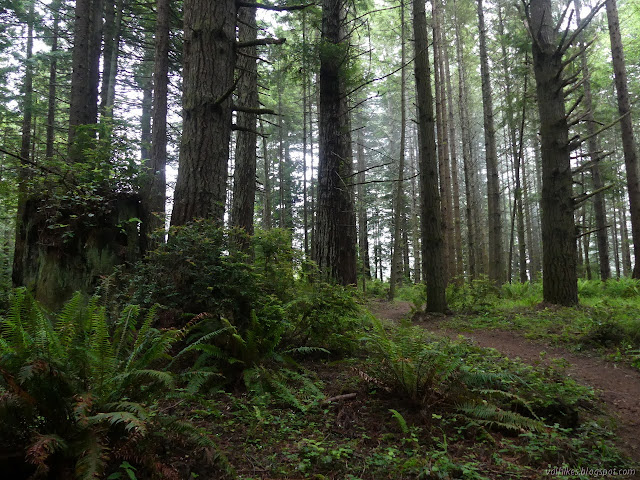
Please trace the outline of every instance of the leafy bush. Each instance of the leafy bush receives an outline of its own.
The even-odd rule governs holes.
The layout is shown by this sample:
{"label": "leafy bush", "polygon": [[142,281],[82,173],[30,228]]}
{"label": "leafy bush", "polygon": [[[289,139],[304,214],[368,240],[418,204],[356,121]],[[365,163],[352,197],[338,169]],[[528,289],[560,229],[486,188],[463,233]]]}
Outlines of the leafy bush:
{"label": "leafy bush", "polygon": [[489,280],[487,276],[480,276],[480,277],[462,285],[451,283],[447,288],[447,300],[449,305],[453,310],[465,313],[476,313],[491,310],[498,297],[499,291],[497,287]]}
{"label": "leafy bush", "polygon": [[0,449],[4,452],[17,453],[34,468],[36,477],[51,473],[51,478],[93,479],[105,472],[112,460],[127,460],[162,474],[166,478],[177,478],[177,473],[165,460],[160,448],[164,438],[210,451],[229,474],[233,472],[218,454],[214,443],[199,429],[167,414],[159,407],[158,400],[176,387],[177,378],[173,373],[159,369],[166,362],[168,349],[182,336],[178,330],[159,330],[151,326],[156,312],[152,309],[140,322],[140,307],[127,305],[111,326],[97,297],[91,298],[87,303],[78,292],[52,320],[23,288],[13,293],[8,312],[1,318],[0,349],[2,381],[0,385]]}

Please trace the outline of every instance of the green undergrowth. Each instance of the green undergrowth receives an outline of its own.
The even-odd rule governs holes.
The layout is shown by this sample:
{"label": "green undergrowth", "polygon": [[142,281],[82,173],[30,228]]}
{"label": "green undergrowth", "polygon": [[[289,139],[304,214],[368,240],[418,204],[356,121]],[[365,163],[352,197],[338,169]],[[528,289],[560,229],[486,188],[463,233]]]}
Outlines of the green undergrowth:
{"label": "green undergrowth", "polygon": [[363,339],[367,356],[332,362],[304,362],[308,373],[326,398],[336,398],[330,402],[317,398],[302,412],[235,393],[220,393],[214,399],[215,409],[198,412],[204,423],[213,422],[220,433],[219,442],[242,479],[281,478],[354,479],[449,479],[540,478],[545,468],[564,465],[576,468],[593,465],[613,468],[628,464],[614,448],[606,419],[598,417],[599,407],[592,391],[568,379],[560,365],[538,368],[505,359],[492,351],[427,335],[422,329],[403,326],[396,328],[374,322]]}
{"label": "green undergrowth", "polygon": [[576,307],[560,307],[542,303],[542,284],[506,284],[499,290],[485,279],[474,281],[464,286],[451,286],[448,291],[449,305],[458,314],[447,321],[446,325],[460,329],[495,328],[520,331],[530,338],[535,338],[562,344],[574,350],[595,350],[615,360],[623,360],[640,369],[640,281],[625,278],[606,282],[578,280],[580,305]]}

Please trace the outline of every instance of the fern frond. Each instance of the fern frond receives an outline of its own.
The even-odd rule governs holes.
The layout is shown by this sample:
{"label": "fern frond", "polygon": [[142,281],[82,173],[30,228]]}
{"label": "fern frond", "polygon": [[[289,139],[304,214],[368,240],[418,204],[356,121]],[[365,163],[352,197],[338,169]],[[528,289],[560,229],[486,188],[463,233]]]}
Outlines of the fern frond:
{"label": "fern frond", "polygon": [[175,384],[175,378],[174,374],[170,372],[148,369],[143,369],[139,370],[134,370],[114,376],[114,382],[127,385],[136,380],[145,379],[150,380],[155,383],[159,383],[168,388],[173,388]]}
{"label": "fern frond", "polygon": [[135,432],[141,435],[145,435],[147,431],[147,426],[145,422],[134,414],[127,411],[117,411],[113,412],[102,412],[87,418],[89,422],[92,425],[106,422],[111,425],[114,426],[122,424],[127,432]]}
{"label": "fern frond", "polygon": [[495,405],[486,402],[480,403],[467,403],[457,406],[456,410],[464,414],[470,418],[488,426],[497,426],[514,431],[522,432],[527,430],[532,431],[542,432],[546,430],[546,426],[541,421],[523,416],[517,413],[502,409]]}
{"label": "fern frond", "polygon": [[389,411],[392,415],[397,421],[401,429],[404,434],[408,434],[409,430],[407,423],[404,417],[397,410],[393,409],[389,409]]}
{"label": "fern frond", "polygon": [[47,474],[49,470],[49,466],[47,464],[47,460],[56,452],[67,448],[67,444],[63,438],[54,434],[49,434],[45,435],[36,435],[35,441],[28,447],[25,457],[28,463],[36,466],[36,472],[38,476],[43,476]]}
{"label": "fern frond", "polygon": [[75,470],[75,478],[78,480],[95,480],[101,478],[106,462],[107,450],[100,435],[95,434],[88,432],[81,441],[83,449],[76,463]]}

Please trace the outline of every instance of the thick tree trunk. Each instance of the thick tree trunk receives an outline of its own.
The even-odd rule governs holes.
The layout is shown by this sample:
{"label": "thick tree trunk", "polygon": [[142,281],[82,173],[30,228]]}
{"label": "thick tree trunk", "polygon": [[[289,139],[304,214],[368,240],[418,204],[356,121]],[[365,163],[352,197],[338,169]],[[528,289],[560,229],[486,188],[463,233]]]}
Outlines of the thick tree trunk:
{"label": "thick tree trunk", "polygon": [[351,183],[352,155],[348,101],[346,94],[344,69],[347,63],[349,39],[346,27],[346,13],[343,0],[323,0],[322,25],[322,42],[332,47],[321,51],[320,60],[319,151],[317,223],[314,241],[316,246],[316,260],[321,272],[326,276],[344,285],[356,284],[356,246],[357,240]]}
{"label": "thick tree trunk", "polygon": [[[256,183],[257,143],[256,126],[257,116],[253,113],[240,112],[236,113],[238,128],[235,161],[233,200],[231,215],[231,225],[244,230],[249,235],[253,235],[254,229],[253,217],[255,200]],[[237,68],[240,79],[238,83],[238,103],[241,107],[258,108],[259,104],[258,93],[257,48],[253,46],[242,50],[239,56]],[[238,17],[239,21],[238,33],[240,42],[248,42],[255,41],[257,37],[256,8],[240,8]]]}
{"label": "thick tree trunk", "polygon": [[183,128],[180,152],[180,162],[174,198],[172,225],[182,225],[197,218],[206,218],[222,225],[224,214],[232,114],[231,95],[234,85],[234,75],[236,59],[236,15],[237,9],[235,0],[220,0],[213,2],[206,0],[186,0],[184,5],[183,104]]}
{"label": "thick tree trunk", "polygon": [[418,200],[418,189],[416,183],[416,175],[418,171],[416,164],[415,153],[415,135],[410,136],[413,140],[410,147],[411,191],[412,205],[411,209],[412,241],[414,262],[413,271],[413,281],[416,285],[422,281],[421,272],[421,258],[420,235],[420,225],[418,215],[419,211]]}
{"label": "thick tree trunk", "polygon": [[493,106],[492,93],[486,41],[486,30],[482,0],[478,0],[479,41],[484,119],[486,168],[487,172],[488,219],[489,237],[489,277],[494,283],[499,284],[503,283],[505,279],[505,272],[500,203],[500,186],[496,145]]}
{"label": "thick tree trunk", "polygon": [[541,142],[543,184],[542,188],[543,284],[543,297],[546,302],[564,305],[573,305],[578,304],[576,264],[577,260],[576,231],[574,220],[574,203],[572,197],[572,177],[563,85],[562,66],[563,49],[558,47],[550,0],[532,0],[530,6],[531,30],[533,34],[533,58],[537,89],[538,107],[541,126],[540,130]]}
{"label": "thick tree trunk", "polygon": [[77,0],[75,12],[74,41],[72,53],[72,67],[69,115],[69,158],[72,163],[84,161],[84,152],[94,135],[89,129],[78,130],[78,127],[85,125],[93,125],[97,123],[100,50],[101,46],[103,0]]}
{"label": "thick tree trunk", "polygon": [[620,32],[616,0],[605,0],[612,52],[614,76],[617,94],[618,109],[621,116],[620,124],[625,162],[630,209],[630,217],[632,229],[632,236],[634,248],[635,262],[633,270],[633,278],[640,279],[640,180],[638,174],[637,148],[634,137],[625,61]]}
{"label": "thick tree trunk", "polygon": [[433,100],[431,88],[425,4],[424,0],[413,0],[413,27],[415,43],[415,59],[414,63],[417,100],[417,115],[419,134],[419,151],[422,235],[423,277],[426,283],[427,295],[426,310],[432,312],[443,312],[447,311],[444,248],[441,226],[441,212],[438,185],[438,166],[435,139],[435,126],[433,114]]}

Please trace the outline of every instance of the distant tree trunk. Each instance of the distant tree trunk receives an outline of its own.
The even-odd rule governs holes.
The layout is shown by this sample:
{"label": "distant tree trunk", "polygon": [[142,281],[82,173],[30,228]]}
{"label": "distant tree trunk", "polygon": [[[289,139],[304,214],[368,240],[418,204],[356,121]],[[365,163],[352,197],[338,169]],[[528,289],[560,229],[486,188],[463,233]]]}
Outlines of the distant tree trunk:
{"label": "distant tree trunk", "polygon": [[[456,131],[454,118],[453,97],[453,92],[450,71],[450,64],[448,50],[446,46],[447,42],[443,42],[443,53],[445,69],[445,75],[447,91],[448,109],[449,121],[448,119],[449,133],[449,140],[451,163],[452,195],[453,203],[453,240],[455,255],[455,266],[454,275],[458,277],[464,274],[462,247],[462,234],[460,204],[460,194],[457,150]],[[447,35],[444,35],[445,40]]]}
{"label": "distant tree trunk", "polygon": [[415,136],[412,134],[413,142],[412,140],[410,148],[411,190],[412,205],[411,210],[412,236],[412,240],[414,263],[413,272],[414,270],[413,280],[416,285],[422,281],[421,272],[421,258],[420,235],[420,225],[418,217],[419,208],[418,203],[418,190],[415,177],[418,170],[415,157]]}
{"label": "distant tree trunk", "polygon": [[612,242],[614,250],[614,259],[616,275],[618,279],[621,277],[621,271],[620,252],[618,232],[618,220],[615,206],[613,206],[612,211]]}
{"label": "distant tree trunk", "polygon": [[[144,57],[138,71],[138,77],[137,82],[143,93],[141,107],[140,128],[141,126],[140,149],[141,162],[144,169],[148,169],[150,160],[150,148],[152,139],[151,134],[152,109],[153,105],[153,84],[152,80],[153,60],[154,53],[150,49],[145,50]],[[151,35],[147,33],[147,38],[150,39]]]}
{"label": "distant tree trunk", "polygon": [[432,0],[433,6],[433,15],[434,77],[436,125],[439,178],[439,186],[442,216],[441,228],[443,229],[443,239],[445,247],[445,282],[448,283],[454,274],[455,266],[455,252],[453,242],[452,202],[450,166],[449,162],[447,118],[444,71],[442,57],[441,20],[441,0]]}
{"label": "distant tree trunk", "polygon": [[415,43],[415,74],[417,113],[420,149],[419,150],[422,236],[423,277],[426,281],[427,301],[426,310],[430,312],[443,312],[447,311],[444,249],[441,226],[441,213],[438,186],[438,176],[437,155],[435,141],[435,128],[432,105],[433,101],[431,88],[425,4],[424,0],[413,0],[413,27]]}
{"label": "distant tree trunk", "polygon": [[303,236],[304,234],[303,242],[305,257],[306,261],[310,258],[309,239],[308,204],[307,171],[307,123],[308,107],[309,98],[308,77],[309,73],[307,65],[307,60],[308,50],[306,33],[307,25],[306,21],[307,17],[306,12],[303,12],[302,27],[303,40],[302,65],[303,107]]}
{"label": "distant tree trunk", "polygon": [[402,240],[404,213],[404,173],[406,134],[406,110],[405,91],[406,81],[405,60],[406,56],[405,51],[405,16],[404,1],[401,0],[400,4],[401,20],[401,58],[400,111],[401,116],[400,129],[400,143],[398,169],[398,178],[396,183],[395,200],[393,223],[394,227],[393,238],[393,247],[389,288],[389,298],[393,299],[395,295],[396,283],[402,283],[402,258],[403,244]]}
{"label": "distant tree trunk", "polygon": [[103,70],[102,78],[100,111],[102,116],[107,117],[111,117],[115,99],[115,91],[117,71],[117,66],[122,25],[122,19],[124,11],[124,0],[106,0],[104,29]]}
{"label": "distant tree trunk", "polygon": [[236,17],[237,9],[235,0],[220,0],[213,2],[206,0],[184,0],[183,106],[183,128],[180,152],[180,162],[174,197],[171,225],[182,225],[197,218],[211,219],[219,225],[223,225],[232,113],[231,94],[233,86],[236,57]]}
{"label": "distant tree trunk", "polygon": [[526,156],[523,160],[522,177],[523,200],[525,211],[525,222],[526,242],[529,248],[529,272],[531,281],[533,282],[537,281],[537,276],[539,271],[538,262],[539,257],[533,239],[533,215],[531,209],[531,203],[529,177],[527,171],[527,167]]}
{"label": "distant tree trunk", "polygon": [[29,6],[27,22],[27,40],[25,60],[25,72],[23,88],[23,117],[21,135],[21,146],[20,153],[21,161],[18,178],[18,192],[16,218],[14,249],[13,278],[14,285],[22,285],[24,276],[24,256],[28,248],[28,233],[26,227],[28,221],[26,207],[28,192],[27,182],[30,176],[28,172],[28,162],[30,158],[31,142],[31,133],[33,113],[33,37],[35,1],[32,0]]}
{"label": "distant tree trunk", "polygon": [[625,197],[624,192],[621,192],[620,225],[621,246],[622,260],[622,268],[623,274],[626,278],[632,274],[630,248],[628,234],[627,219],[625,203]]}
{"label": "distant tree trunk", "polygon": [[617,94],[618,109],[621,116],[620,123],[627,179],[627,188],[629,197],[632,232],[635,260],[633,271],[633,278],[640,279],[640,181],[638,175],[637,147],[635,143],[629,96],[625,61],[619,25],[617,6],[616,0],[605,0],[612,53],[614,76]]}
{"label": "distant tree trunk", "polygon": [[[256,149],[257,143],[256,124],[257,118],[256,114],[239,111],[237,115],[237,121],[238,128],[235,161],[233,196],[233,202],[231,214],[231,226],[241,228],[249,235],[253,235],[254,231],[253,215],[255,202],[257,153]],[[257,61],[257,49],[254,45],[240,52],[237,68],[240,79],[238,83],[238,106],[254,109],[259,108]],[[239,42],[249,42],[257,40],[256,8],[248,8],[244,7],[239,9],[238,22]]]}
{"label": "distant tree trunk", "polygon": [[46,138],[46,143],[45,158],[52,159],[54,155],[56,108],[57,100],[56,96],[57,88],[57,56],[59,36],[60,0],[57,0],[50,5],[54,13],[51,46],[50,68],[48,92],[48,106],[47,115]]}
{"label": "distant tree trunk", "polygon": [[[588,64],[586,50],[580,55],[583,80],[584,105],[586,112],[585,119],[588,139],[587,143],[590,160],[593,165],[591,169],[594,190],[601,189],[604,185],[601,176],[599,161],[599,148],[597,136],[595,136],[596,128],[596,124],[594,118],[591,85],[590,70]],[[600,275],[601,280],[605,281],[610,278],[611,274],[609,262],[609,257],[606,227],[606,212],[604,192],[600,192],[594,196],[593,202],[595,214],[596,235],[598,247],[598,252]],[[580,0],[574,0],[574,4],[576,13],[576,20],[578,24],[581,22],[580,14],[581,4]],[[581,37],[580,44],[580,49],[586,48],[584,42]]]}
{"label": "distant tree trunk", "polygon": [[505,278],[505,272],[500,203],[500,187],[495,132],[492,94],[486,40],[486,30],[482,0],[478,1],[479,41],[484,119],[486,167],[487,171],[488,220],[489,236],[489,277],[494,283],[499,284],[503,283]]}
{"label": "distant tree trunk", "polygon": [[550,0],[532,0],[530,6],[530,27],[533,34],[533,57],[537,88],[538,107],[541,125],[542,173],[543,177],[542,198],[543,273],[543,297],[546,302],[570,306],[578,303],[576,265],[577,260],[576,233],[574,218],[574,204],[572,196],[572,177],[568,136],[568,127],[565,109],[564,86],[562,74],[562,66],[564,49],[558,47]]}
{"label": "distant tree trunk", "polygon": [[319,151],[317,224],[315,242],[316,246],[316,260],[319,268],[326,276],[344,285],[355,284],[357,280],[356,273],[356,238],[355,219],[351,187],[352,155],[348,101],[346,94],[344,69],[348,53],[349,37],[347,33],[345,3],[341,0],[323,0],[322,23],[322,41],[332,47],[320,51],[320,88],[319,123],[320,131]]}
{"label": "distant tree trunk", "polygon": [[358,130],[357,145],[356,149],[357,153],[357,169],[358,173],[356,178],[357,184],[358,212],[358,240],[360,257],[363,267],[363,274],[365,279],[371,279],[371,269],[369,255],[368,230],[367,214],[365,192],[366,194],[366,187],[365,183],[366,177],[365,169],[364,140],[360,129]]}
{"label": "distant tree trunk", "polygon": [[474,189],[476,185],[474,168],[472,168],[471,143],[469,120],[467,108],[467,101],[468,97],[465,65],[463,57],[460,23],[457,18],[456,11],[456,4],[454,0],[454,18],[456,41],[456,58],[458,66],[458,104],[461,127],[462,150],[463,156],[463,171],[465,187],[466,204],[465,215],[467,222],[468,273],[471,280],[475,279],[478,272],[477,265],[478,258],[479,240],[476,236],[477,224],[479,217],[477,210],[477,195]]}
{"label": "distant tree trunk", "polygon": [[260,126],[260,130],[262,141],[262,149],[264,169],[264,176],[263,181],[264,189],[263,212],[263,228],[269,231],[272,227],[272,219],[271,215],[272,205],[271,196],[270,161],[268,151],[267,139],[262,120],[259,120]]}
{"label": "distant tree trunk", "polygon": [[[148,241],[153,232],[159,230],[164,231],[166,211],[166,178],[167,144],[168,79],[169,67],[170,0],[156,0],[156,11],[155,47],[153,75],[152,138],[147,182],[145,186],[143,201],[146,222],[143,221],[144,232]],[[164,235],[157,239],[161,243],[164,239]],[[152,242],[148,247],[154,247]]]}

